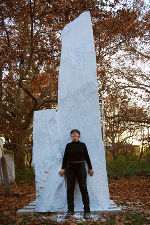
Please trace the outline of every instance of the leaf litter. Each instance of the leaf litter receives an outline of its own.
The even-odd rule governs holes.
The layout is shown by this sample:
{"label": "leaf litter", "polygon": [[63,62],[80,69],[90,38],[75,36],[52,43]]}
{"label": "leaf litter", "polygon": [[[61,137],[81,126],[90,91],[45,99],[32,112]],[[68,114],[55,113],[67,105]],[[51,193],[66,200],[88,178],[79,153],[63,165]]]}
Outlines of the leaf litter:
{"label": "leaf litter", "polygon": [[[16,214],[17,210],[21,209],[27,205],[31,202],[35,200],[35,184],[31,184],[25,180],[18,181],[18,186],[21,192],[26,194],[20,197],[14,195],[10,196],[5,196],[2,186],[0,186],[0,224],[27,224],[31,225],[42,224],[53,224],[51,225],[60,224],[68,224],[72,225],[77,224],[86,224],[90,225],[103,224],[115,224],[119,225],[128,224],[150,224],[150,177],[141,176],[143,177],[120,178],[116,180],[114,179],[109,180],[110,198],[114,200],[116,204],[122,208],[122,213],[119,215],[110,215],[102,214],[100,215],[91,213],[91,219],[85,220],[83,217],[83,213],[77,213],[73,216],[68,219],[64,219],[64,214],[58,213],[57,215],[53,213],[49,215],[42,214],[28,215],[20,216]],[[138,219],[139,221],[142,216],[146,221],[146,222],[135,223]],[[12,184],[11,187],[12,192],[16,192],[14,184]],[[141,216],[135,219],[135,215]]]}

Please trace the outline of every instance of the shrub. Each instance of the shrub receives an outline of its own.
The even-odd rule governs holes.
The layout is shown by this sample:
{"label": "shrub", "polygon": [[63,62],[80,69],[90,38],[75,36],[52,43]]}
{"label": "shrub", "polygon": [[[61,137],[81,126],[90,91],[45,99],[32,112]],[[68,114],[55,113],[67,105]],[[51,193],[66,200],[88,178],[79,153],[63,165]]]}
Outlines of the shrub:
{"label": "shrub", "polygon": [[126,177],[134,176],[145,175],[149,175],[150,177],[150,165],[147,161],[143,159],[139,162],[137,157],[136,156],[132,157],[131,158],[127,160],[124,156],[120,156],[115,160],[107,160],[107,167],[108,177],[111,178]]}
{"label": "shrub", "polygon": [[17,170],[16,173],[16,180],[19,180],[24,179],[30,182],[31,183],[35,180],[35,176],[33,168],[26,168],[23,170]]}

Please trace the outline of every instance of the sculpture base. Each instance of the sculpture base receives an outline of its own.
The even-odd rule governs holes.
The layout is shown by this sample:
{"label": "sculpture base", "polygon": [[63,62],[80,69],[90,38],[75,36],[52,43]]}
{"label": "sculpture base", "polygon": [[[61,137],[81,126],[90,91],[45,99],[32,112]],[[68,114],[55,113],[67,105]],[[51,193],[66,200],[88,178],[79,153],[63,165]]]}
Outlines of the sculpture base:
{"label": "sculpture base", "polygon": [[[29,214],[29,215],[33,215],[37,214],[53,216],[55,215],[55,216],[59,213],[59,215],[61,214],[63,216],[64,214],[64,212],[43,212],[39,213],[41,212],[36,212],[35,210],[35,206],[36,202],[34,201],[30,203],[22,209],[21,209],[17,211],[17,215],[20,215],[21,216]],[[118,207],[113,200],[110,200],[110,208],[106,209],[107,210],[97,211],[91,211],[91,215],[94,214],[94,215],[96,214],[100,215],[103,214],[107,214],[116,215],[121,213],[121,207]],[[83,214],[83,212],[76,212],[74,213],[79,213]]]}

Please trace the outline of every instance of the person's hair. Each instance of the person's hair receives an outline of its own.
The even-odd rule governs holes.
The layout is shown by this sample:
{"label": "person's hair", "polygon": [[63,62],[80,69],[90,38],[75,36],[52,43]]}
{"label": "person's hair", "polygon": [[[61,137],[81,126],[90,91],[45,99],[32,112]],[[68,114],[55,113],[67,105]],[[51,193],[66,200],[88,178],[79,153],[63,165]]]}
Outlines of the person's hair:
{"label": "person's hair", "polygon": [[70,131],[70,137],[72,133],[77,132],[80,136],[80,131],[76,129],[74,129]]}

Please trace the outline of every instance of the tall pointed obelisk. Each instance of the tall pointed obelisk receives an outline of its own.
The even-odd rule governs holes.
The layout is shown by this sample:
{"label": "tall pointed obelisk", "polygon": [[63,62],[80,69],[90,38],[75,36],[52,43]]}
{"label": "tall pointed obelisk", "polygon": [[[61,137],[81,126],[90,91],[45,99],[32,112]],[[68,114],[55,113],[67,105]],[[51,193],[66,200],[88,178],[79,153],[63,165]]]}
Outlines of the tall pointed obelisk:
{"label": "tall pointed obelisk", "polygon": [[[90,200],[91,210],[97,210],[109,207],[109,196],[107,178],[104,145],[102,139],[100,123],[100,115],[98,91],[96,64],[96,57],[94,43],[92,26],[90,14],[89,12],[85,12],[72,22],[65,27],[62,33],[62,44],[61,59],[59,75],[58,97],[59,129],[61,131],[60,138],[61,151],[64,151],[66,143],[69,141],[68,138],[70,130],[76,128],[80,130],[81,134],[81,141],[85,142],[92,162],[93,169],[95,173],[93,177],[88,176],[87,183]],[[79,210],[83,209],[81,195],[79,190],[77,187],[75,194],[75,209]]]}
{"label": "tall pointed obelisk", "polygon": [[[61,168],[61,165],[66,144],[72,140],[69,135],[71,129],[79,129],[81,133],[81,141],[86,143],[91,160],[94,172],[94,177],[87,176],[87,185],[89,193],[91,211],[96,211],[107,210],[110,205],[106,167],[105,153],[102,139],[100,123],[100,115],[98,91],[96,67],[96,56],[95,52],[91,18],[89,12],[85,12],[72,22],[67,25],[62,32],[62,48],[60,65],[58,95],[58,111],[52,110],[43,110],[35,112],[34,119],[34,137],[33,160],[33,164],[35,165],[36,185],[37,194],[36,205],[36,211],[46,212],[47,211],[66,211],[67,207],[66,194],[64,178],[60,178],[58,173]],[[76,185],[75,192],[75,211],[83,211],[83,206],[78,185]]]}

